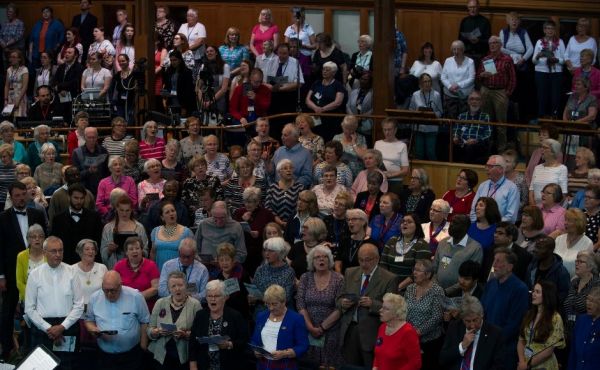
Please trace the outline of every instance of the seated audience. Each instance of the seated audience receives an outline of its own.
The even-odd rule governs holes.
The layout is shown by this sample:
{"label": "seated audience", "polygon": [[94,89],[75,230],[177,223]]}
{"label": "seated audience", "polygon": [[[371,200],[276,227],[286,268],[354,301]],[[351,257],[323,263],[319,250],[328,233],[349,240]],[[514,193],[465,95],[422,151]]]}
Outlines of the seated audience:
{"label": "seated audience", "polygon": [[468,214],[471,212],[472,204],[475,194],[475,188],[478,183],[478,176],[476,172],[470,169],[462,168],[456,178],[455,189],[448,190],[442,197],[442,199],[449,203],[450,208],[448,218],[451,221],[455,214]]}
{"label": "seated audience", "polygon": [[429,181],[429,176],[424,168],[413,168],[410,181],[407,188],[400,194],[401,208],[400,212],[403,214],[413,212],[417,214],[422,222],[429,222],[429,210],[433,201],[435,200],[435,195],[430,186]]}

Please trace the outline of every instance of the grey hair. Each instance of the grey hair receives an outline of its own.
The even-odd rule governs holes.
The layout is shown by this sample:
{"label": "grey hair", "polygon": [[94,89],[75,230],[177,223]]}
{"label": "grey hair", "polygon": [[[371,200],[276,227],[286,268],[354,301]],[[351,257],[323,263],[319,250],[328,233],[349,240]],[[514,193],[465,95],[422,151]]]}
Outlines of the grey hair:
{"label": "grey hair", "polygon": [[598,261],[593,253],[589,251],[584,250],[579,252],[578,251],[577,258],[583,258],[590,269],[593,275],[596,275],[598,272]]}
{"label": "grey hair", "polygon": [[188,237],[181,240],[178,247],[178,251],[181,251],[182,248],[187,247],[188,247],[193,250],[195,256],[198,252],[197,247],[197,243],[195,238]]}
{"label": "grey hair", "polygon": [[448,202],[443,199],[437,199],[433,201],[431,207],[435,206],[441,209],[442,212],[446,214],[446,217],[450,212],[450,210],[451,208]]}
{"label": "grey hair", "polygon": [[143,169],[146,174],[148,170],[151,165],[158,163],[161,167],[162,169],[162,165],[160,161],[154,158],[151,158],[144,162]]}
{"label": "grey hair", "polygon": [[494,36],[490,36],[488,40],[488,44],[489,43],[493,41],[496,41],[501,42],[501,41],[500,37],[493,35]]}
{"label": "grey hair", "polygon": [[328,68],[332,70],[335,74],[338,70],[338,68],[337,64],[331,61],[327,61],[329,62],[324,63],[322,67],[324,70],[324,68]]}
{"label": "grey hair", "polygon": [[86,238],[81,240],[77,243],[75,250],[77,254],[81,259],[83,252],[83,250],[86,244],[92,244],[94,247],[96,254],[98,254],[98,247],[97,242],[91,239]]}
{"label": "grey hair", "polygon": [[174,147],[176,155],[178,155],[181,149],[180,142],[175,139],[169,139],[165,145],[165,149],[167,148]]}
{"label": "grey hair", "polygon": [[457,47],[463,49],[464,51],[465,47],[464,43],[460,40],[456,40],[451,43],[451,48]]}
{"label": "grey hair", "polygon": [[61,239],[55,236],[50,236],[46,238],[43,243],[43,250],[46,251],[49,243],[53,242],[57,242],[58,243],[62,246],[64,247],[64,245]]}
{"label": "grey hair", "polygon": [[405,300],[401,295],[392,293],[387,293],[383,296],[382,301],[390,303],[392,306],[391,312],[392,311],[395,317],[405,322],[407,314],[407,304]]}
{"label": "grey hair", "polygon": [[417,173],[417,177],[419,178],[419,182],[421,183],[421,190],[424,191],[430,188],[429,182],[429,178],[428,174],[425,169],[421,168],[414,168],[413,171]]}
{"label": "grey hair", "polygon": [[502,168],[505,171],[507,167],[507,165],[506,161],[502,155],[492,155],[488,158],[490,159],[494,159],[496,164]]}
{"label": "grey hair", "polygon": [[39,137],[40,131],[45,130],[47,130],[50,134],[50,127],[44,124],[42,124],[35,127],[33,133],[34,139],[37,141]]}
{"label": "grey hair", "polygon": [[300,137],[300,133],[298,128],[293,123],[289,123],[284,126],[283,130],[289,130],[293,136],[297,139]]}
{"label": "grey hair", "polygon": [[276,170],[279,174],[280,171],[283,167],[284,166],[288,164],[292,166],[292,168],[294,167],[292,161],[286,158],[279,161],[276,166]]}
{"label": "grey hair", "polygon": [[15,127],[14,124],[9,121],[6,121],[6,120],[0,123],[0,132],[4,132],[7,129],[14,131]]}
{"label": "grey hair", "polygon": [[307,263],[307,269],[311,272],[315,270],[313,261],[314,255],[317,251],[323,253],[327,256],[328,260],[328,267],[331,271],[334,265],[334,258],[330,248],[326,246],[319,244],[310,250],[306,257]]}
{"label": "grey hair", "polygon": [[122,166],[123,164],[124,166],[124,161],[123,157],[117,156],[113,156],[109,158],[108,164],[108,168],[111,168],[115,161],[120,161]]}
{"label": "grey hair", "polygon": [[118,199],[122,197],[123,196],[128,196],[127,192],[121,188],[117,187],[110,191],[109,199],[111,206],[114,210],[117,206],[116,202],[117,204]]}
{"label": "grey hair", "polygon": [[45,233],[43,227],[39,224],[36,223],[29,226],[27,233],[27,237],[29,237],[34,233],[41,233],[44,238],[45,238]]}
{"label": "grey hair", "polygon": [[549,145],[552,152],[556,157],[561,151],[561,145],[557,140],[551,139],[546,139],[541,143]]}
{"label": "grey hair", "polygon": [[225,295],[224,293],[225,285],[223,281],[219,280],[210,280],[206,285],[206,292],[211,291],[216,291],[220,293],[218,294]]}
{"label": "grey hair", "polygon": [[349,218],[360,218],[365,224],[364,228],[366,229],[368,225],[369,221],[369,217],[368,216],[362,209],[354,208],[352,209],[348,209],[346,212],[346,217]]}
{"label": "grey hair", "polygon": [[158,126],[157,122],[151,120],[146,122],[145,122],[142,128],[141,133],[141,140],[145,140],[146,136],[146,131],[149,125],[154,124]]}
{"label": "grey hair", "polygon": [[460,314],[461,318],[465,318],[467,316],[471,315],[475,315],[479,317],[484,317],[484,312],[483,307],[479,300],[475,297],[470,295],[465,295],[463,298],[460,309]]}
{"label": "grey hair", "polygon": [[353,115],[345,115],[341,123],[341,127],[344,128],[349,128],[351,125],[355,131],[358,127],[359,122],[357,117]]}
{"label": "grey hair", "polygon": [[169,273],[167,277],[167,283],[170,279],[174,278],[176,279],[180,279],[184,280],[185,283],[186,281],[186,274],[179,270],[174,270]]}
{"label": "grey hair", "polygon": [[272,251],[277,252],[279,256],[279,259],[283,261],[287,255],[290,249],[289,245],[283,238],[279,237],[274,237],[264,241],[263,246],[264,249],[268,249]]}
{"label": "grey hair", "polygon": [[416,263],[421,264],[424,268],[426,274],[429,274],[429,278],[427,279],[431,280],[433,277],[435,273],[435,268],[431,260],[429,259],[419,259],[415,261],[415,265],[418,264]]}
{"label": "grey hair", "polygon": [[358,41],[364,41],[370,49],[372,47],[373,41],[372,37],[370,35],[366,34],[362,35],[358,38]]}
{"label": "grey hair", "polygon": [[211,135],[204,136],[203,139],[203,145],[206,145],[206,143],[209,139],[213,139],[217,141],[217,145],[219,142],[219,140],[217,136],[213,134],[209,134]]}
{"label": "grey hair", "polygon": [[252,186],[245,189],[243,193],[243,200],[245,201],[253,197],[257,198],[260,202],[261,194],[261,189],[257,187]]}
{"label": "grey hair", "polygon": [[46,142],[41,146],[39,155],[41,159],[42,157],[43,159],[44,154],[50,151],[54,151],[56,153],[57,150],[53,144],[49,142]]}
{"label": "grey hair", "polygon": [[379,167],[382,165],[383,159],[381,151],[380,151],[376,149],[367,149],[364,155],[369,154],[373,155],[377,163],[377,167]]}

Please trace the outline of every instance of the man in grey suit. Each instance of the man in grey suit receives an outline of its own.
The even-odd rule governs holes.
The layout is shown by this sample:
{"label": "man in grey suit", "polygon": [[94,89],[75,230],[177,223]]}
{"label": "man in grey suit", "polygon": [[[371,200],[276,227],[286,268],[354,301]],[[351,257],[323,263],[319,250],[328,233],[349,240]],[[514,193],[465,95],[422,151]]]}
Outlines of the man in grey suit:
{"label": "man in grey suit", "polygon": [[345,272],[345,277],[343,289],[337,301],[338,309],[342,311],[341,324],[342,352],[345,364],[371,368],[374,356],[374,348],[378,330],[380,325],[379,314],[384,294],[396,291],[398,283],[395,275],[382,268],[378,268],[379,258],[378,248],[374,244],[366,243],[361,246],[358,252],[358,259],[360,266],[348,268]]}

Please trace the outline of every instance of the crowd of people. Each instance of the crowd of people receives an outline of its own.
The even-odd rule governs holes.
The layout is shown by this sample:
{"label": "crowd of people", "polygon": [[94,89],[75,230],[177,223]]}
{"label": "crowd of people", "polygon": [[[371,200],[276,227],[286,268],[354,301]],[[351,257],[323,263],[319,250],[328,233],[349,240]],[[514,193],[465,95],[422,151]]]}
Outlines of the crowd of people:
{"label": "crowd of people", "polygon": [[[348,368],[389,369],[595,369],[600,342],[595,340],[600,332],[600,175],[591,141],[574,137],[564,146],[554,125],[539,125],[539,148],[526,159],[526,171],[517,170],[520,154],[508,146],[507,133],[486,123],[506,120],[509,97],[527,76],[521,68],[532,57],[540,90],[540,116],[556,113],[555,87],[564,66],[576,76],[563,118],[591,123],[595,120],[595,43],[588,42],[586,19],[579,19],[578,33],[566,47],[555,36],[552,22],[544,24],[545,37],[534,46],[512,12],[500,37],[490,36],[489,21],[478,13],[478,2],[470,0],[460,35],[443,67],[435,58],[432,43],[424,44],[421,57],[408,70],[404,35],[396,32],[398,85],[408,88],[418,80],[418,90],[407,95],[407,107],[467,121],[452,133],[457,156],[464,162],[485,164],[486,180],[468,165],[459,170],[453,187],[435,195],[427,170],[410,164],[407,143],[399,138],[400,124],[388,117],[378,127],[355,115],[370,113],[372,52],[368,34],[358,38],[359,51],[347,60],[328,34],[315,34],[300,7],[292,10],[293,23],[281,37],[268,9],[262,10],[247,47],[234,26],[227,30],[223,46],[205,45],[206,32],[195,9],[188,9],[187,22],[177,28],[162,5],[157,8],[156,96],[162,105],[181,109],[187,136],[180,141],[163,134],[158,123],[146,120],[139,139],[128,134],[127,125],[135,121],[132,96],[135,29],[124,10],[117,11],[118,26],[108,35],[90,12],[91,0],[81,0],[81,12],[67,31],[46,6],[32,32],[27,54],[15,5],[8,5],[9,22],[0,29],[0,42],[11,48],[5,95],[13,116],[41,120],[69,112],[70,98],[91,87],[115,104],[110,134],[101,138],[86,111],[76,112],[63,149],[45,124],[37,125],[26,148],[16,137],[14,122],[0,122],[0,269],[2,358],[12,360],[43,344],[61,360],[59,368],[135,369]],[[244,125],[256,121],[251,134],[228,133],[224,141],[199,131],[209,117],[193,113],[212,108]],[[434,160],[438,128],[421,124],[415,133],[415,155]],[[264,116],[274,111],[295,112],[298,90],[307,97],[300,103],[309,110],[277,130]],[[36,69],[36,102],[28,108],[26,56]],[[322,112],[347,113],[339,122]],[[381,130],[381,140],[373,140],[373,130]]]}

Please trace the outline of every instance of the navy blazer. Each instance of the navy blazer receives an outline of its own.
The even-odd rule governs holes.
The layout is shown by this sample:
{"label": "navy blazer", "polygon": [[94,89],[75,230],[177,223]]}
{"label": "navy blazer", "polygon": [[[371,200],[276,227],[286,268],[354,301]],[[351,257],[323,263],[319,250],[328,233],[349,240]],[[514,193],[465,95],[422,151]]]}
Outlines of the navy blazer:
{"label": "navy blazer", "polygon": [[[288,309],[282,321],[277,340],[277,350],[293,349],[297,358],[300,358],[303,354],[307,352],[309,346],[308,333],[305,322],[304,317],[298,313]],[[252,336],[251,343],[258,346],[263,346],[261,335],[262,330],[266,324],[270,313],[268,309],[257,314],[255,330]]]}

